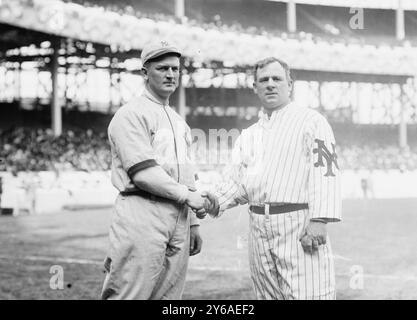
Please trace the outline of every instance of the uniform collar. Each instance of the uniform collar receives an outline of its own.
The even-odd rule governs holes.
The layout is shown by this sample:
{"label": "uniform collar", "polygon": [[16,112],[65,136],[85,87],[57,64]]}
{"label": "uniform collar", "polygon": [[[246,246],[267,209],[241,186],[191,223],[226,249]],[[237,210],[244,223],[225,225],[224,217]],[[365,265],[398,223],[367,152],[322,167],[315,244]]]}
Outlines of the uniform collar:
{"label": "uniform collar", "polygon": [[286,105],[284,106],[279,109],[275,110],[272,112],[270,117],[268,117],[268,115],[264,107],[262,107],[258,114],[259,120],[261,124],[266,124],[270,122],[270,121],[274,121],[278,114],[283,114],[288,108],[292,103],[291,101]]}
{"label": "uniform collar", "polygon": [[143,93],[143,96],[150,100],[151,101],[159,105],[164,106],[169,106],[169,104],[164,104],[159,101],[145,86]]}

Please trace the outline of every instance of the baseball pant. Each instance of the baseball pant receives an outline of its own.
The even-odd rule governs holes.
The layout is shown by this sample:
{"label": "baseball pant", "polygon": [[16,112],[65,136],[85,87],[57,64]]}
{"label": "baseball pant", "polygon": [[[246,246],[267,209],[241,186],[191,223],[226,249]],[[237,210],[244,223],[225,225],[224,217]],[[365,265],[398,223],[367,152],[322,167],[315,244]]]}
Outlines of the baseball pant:
{"label": "baseball pant", "polygon": [[119,195],[117,199],[110,229],[110,251],[105,261],[106,276],[101,295],[102,299],[144,300],[151,299],[181,299],[184,287],[189,255],[190,223],[187,206],[177,204],[171,201],[159,202],[150,200],[137,196],[123,196]]}
{"label": "baseball pant", "polygon": [[310,300],[315,299],[336,299],[335,286],[334,265],[330,242],[328,237],[326,245],[320,245],[318,250],[312,254],[304,252],[299,238],[309,220],[308,215],[308,209],[273,215],[268,214],[262,215],[250,212],[249,249],[249,257],[251,276],[257,298],[266,300],[275,299],[283,300],[292,299]]}

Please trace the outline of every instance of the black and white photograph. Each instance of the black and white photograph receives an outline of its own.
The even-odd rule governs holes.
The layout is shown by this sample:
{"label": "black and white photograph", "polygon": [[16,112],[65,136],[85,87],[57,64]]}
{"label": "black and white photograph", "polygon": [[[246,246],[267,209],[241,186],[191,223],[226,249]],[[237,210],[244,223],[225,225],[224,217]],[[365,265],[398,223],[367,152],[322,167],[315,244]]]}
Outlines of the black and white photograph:
{"label": "black and white photograph", "polygon": [[[0,300],[176,300],[183,306],[167,303],[153,311],[166,318],[198,318],[202,316],[256,316],[258,300],[417,300],[417,292],[417,1],[408,0],[25,0],[0,0]],[[204,301],[205,305],[193,306],[192,301]]]}

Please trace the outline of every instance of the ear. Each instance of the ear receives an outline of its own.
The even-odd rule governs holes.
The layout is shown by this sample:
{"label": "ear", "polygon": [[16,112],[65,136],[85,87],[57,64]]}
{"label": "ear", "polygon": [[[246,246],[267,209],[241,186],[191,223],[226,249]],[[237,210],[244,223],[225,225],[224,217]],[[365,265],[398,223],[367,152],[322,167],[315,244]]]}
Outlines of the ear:
{"label": "ear", "polygon": [[143,78],[146,80],[148,80],[148,73],[146,68],[144,67],[142,67],[141,71],[143,75]]}
{"label": "ear", "polygon": [[293,87],[294,83],[292,79],[288,82],[289,96],[291,97],[293,93]]}
{"label": "ear", "polygon": [[254,82],[253,85],[253,90],[255,94],[259,93],[257,91],[256,82]]}

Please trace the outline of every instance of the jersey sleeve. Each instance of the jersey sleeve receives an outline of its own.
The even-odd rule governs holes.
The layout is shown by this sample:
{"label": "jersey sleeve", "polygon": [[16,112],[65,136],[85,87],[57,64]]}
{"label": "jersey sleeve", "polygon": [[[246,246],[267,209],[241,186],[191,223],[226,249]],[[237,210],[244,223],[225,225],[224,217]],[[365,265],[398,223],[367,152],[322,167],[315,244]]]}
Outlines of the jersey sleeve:
{"label": "jersey sleeve", "polygon": [[[185,123],[185,138],[186,142],[185,147],[187,173],[186,171],[187,179],[187,185],[190,190],[196,191],[196,187],[197,167],[192,158],[191,149],[192,139],[191,128]],[[189,207],[190,221],[190,226],[200,226],[200,219],[198,219],[195,212]]]}
{"label": "jersey sleeve", "polygon": [[129,110],[124,110],[115,116],[109,127],[109,138],[121,162],[124,169],[129,177],[136,186],[141,189],[162,197],[174,200],[180,203],[185,203],[188,194],[188,190],[187,186],[178,183],[159,166],[156,160],[156,156],[151,143],[151,137],[152,131],[151,124],[143,114],[138,114],[134,112],[129,112]]}
{"label": "jersey sleeve", "polygon": [[324,117],[319,115],[313,125],[306,131],[305,142],[309,159],[308,194],[309,215],[311,219],[323,219],[328,222],[336,222],[341,220],[341,175],[336,152],[336,144],[334,135],[331,126]]}
{"label": "jersey sleeve", "polygon": [[132,112],[131,110],[127,109],[117,113],[109,126],[108,131],[109,139],[114,146],[122,164],[123,168],[131,179],[137,172],[153,166],[157,165],[155,153],[151,145],[151,123],[144,114]]}
{"label": "jersey sleeve", "polygon": [[248,198],[247,193],[242,183],[243,172],[245,168],[242,160],[241,153],[241,140],[242,142],[241,135],[236,141],[235,145],[232,152],[232,161],[230,165],[228,165],[225,171],[228,173],[223,182],[216,186],[214,193],[218,198],[220,207],[218,216],[222,215],[224,211],[240,204],[244,204],[248,202]]}

